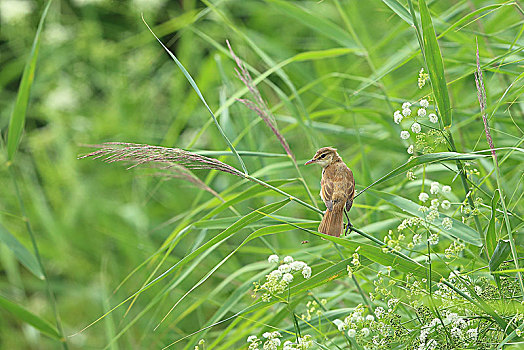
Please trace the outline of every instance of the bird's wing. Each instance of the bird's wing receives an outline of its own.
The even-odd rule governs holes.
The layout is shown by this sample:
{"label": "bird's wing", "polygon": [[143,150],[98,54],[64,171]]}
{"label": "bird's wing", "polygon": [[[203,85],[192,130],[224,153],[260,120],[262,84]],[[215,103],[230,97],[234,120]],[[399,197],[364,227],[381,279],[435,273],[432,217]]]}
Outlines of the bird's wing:
{"label": "bird's wing", "polygon": [[322,178],[321,185],[321,189],[322,197],[327,207],[331,210],[333,205],[344,206],[347,200],[353,197],[354,187],[352,176],[351,177],[343,171],[336,171],[332,172],[326,172]]}

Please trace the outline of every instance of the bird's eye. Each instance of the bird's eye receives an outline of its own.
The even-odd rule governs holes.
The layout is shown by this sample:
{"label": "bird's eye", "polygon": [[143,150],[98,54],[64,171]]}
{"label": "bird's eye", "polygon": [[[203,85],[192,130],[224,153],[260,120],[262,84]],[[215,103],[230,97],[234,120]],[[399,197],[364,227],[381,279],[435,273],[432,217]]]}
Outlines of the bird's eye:
{"label": "bird's eye", "polygon": [[320,159],[324,158],[326,155],[327,154],[322,154],[320,157]]}

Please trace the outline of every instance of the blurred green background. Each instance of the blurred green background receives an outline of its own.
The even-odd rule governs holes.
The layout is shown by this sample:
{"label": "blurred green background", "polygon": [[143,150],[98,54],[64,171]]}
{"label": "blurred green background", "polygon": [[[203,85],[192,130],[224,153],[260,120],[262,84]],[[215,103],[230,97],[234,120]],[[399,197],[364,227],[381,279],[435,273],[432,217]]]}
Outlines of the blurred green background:
{"label": "blurred green background", "polygon": [[[423,64],[414,30],[381,1],[282,1],[54,0],[46,17],[23,137],[12,166],[55,298],[66,336],[75,333],[138,290],[153,271],[156,276],[220,231],[212,228],[194,228],[163,261],[162,254],[146,262],[196,207],[214,197],[184,180],[150,176],[156,171],[88,160],[77,160],[77,156],[90,151],[82,145],[114,141],[144,143],[194,150],[228,151],[227,146],[208,113],[177,66],[148,31],[140,15],[190,72],[213,111],[226,105],[218,120],[238,150],[286,154],[273,134],[254,113],[238,102],[224,103],[243,89],[226,45],[228,39],[235,53],[250,67],[254,80],[267,70],[273,71],[258,85],[300,165],[322,146],[334,146],[354,173],[359,191],[409,158],[406,149],[410,143],[399,138],[401,127],[393,122],[393,113],[405,101],[415,101],[430,93],[430,85],[417,89],[417,76]],[[492,7],[464,20],[469,13],[498,1],[430,1],[430,6],[437,35],[461,20],[440,39],[454,115],[452,129],[459,152],[487,149],[474,81],[476,37],[483,65],[498,57],[497,63],[488,65],[484,76],[490,106],[502,100],[492,119],[495,147],[515,146],[523,137],[522,81],[517,81],[507,95],[503,93],[523,70],[522,37],[523,15],[513,3]],[[158,329],[153,330],[173,304],[242,240],[236,236],[200,259],[186,278],[179,271],[141,295],[125,317],[128,303],[84,332],[66,340],[71,348],[96,349],[105,347],[127,349],[160,348],[201,328],[230,295],[247,282],[248,287],[267,266],[261,264],[272,251],[258,239],[243,247],[180,304]],[[45,2],[32,0],[0,0],[0,127],[5,145],[8,126],[20,80]],[[46,295],[45,283],[28,272],[5,245],[0,244],[0,294],[47,320],[53,320],[52,306]],[[32,252],[31,245],[10,173],[4,147],[0,153],[0,220],[3,226]],[[366,193],[359,197],[351,213],[353,224],[380,240],[401,221],[392,209]],[[60,344],[0,309],[0,349],[54,349]],[[291,254],[311,263],[333,256],[332,246],[297,229],[266,238],[280,255]],[[249,171],[265,181],[300,177],[289,157],[243,157]],[[522,213],[522,155],[509,159],[502,170],[510,207]],[[226,199],[252,185],[231,175],[195,170],[195,174]],[[379,187],[416,200],[422,183],[400,176]],[[457,198],[464,198],[459,181],[441,165],[426,167],[426,177],[452,186]],[[234,207],[242,214],[283,198],[266,191]],[[291,202],[277,214],[300,219],[318,220],[317,214]],[[322,210],[318,196],[320,169],[299,166],[305,180]],[[240,348],[245,340],[243,333],[237,340],[232,330],[220,343],[223,348]],[[311,203],[302,185],[296,181],[284,187],[286,191]],[[252,300],[247,290],[226,316],[248,305]],[[216,340],[230,322],[213,327],[205,339]],[[490,159],[473,164],[483,176],[493,168]],[[199,336],[178,343],[174,348],[192,348]],[[165,286],[174,286],[158,303],[150,304]],[[350,282],[334,283],[333,290],[354,289]],[[219,159],[240,169],[235,157],[225,155]],[[144,261],[144,265],[114,293],[115,288]],[[208,211],[197,208],[194,221]],[[363,280],[363,288],[370,291],[374,285]],[[219,285],[226,277],[234,275],[226,285]],[[355,306],[350,301],[338,307]],[[232,216],[227,210],[218,217]],[[492,190],[494,181],[484,184]]]}

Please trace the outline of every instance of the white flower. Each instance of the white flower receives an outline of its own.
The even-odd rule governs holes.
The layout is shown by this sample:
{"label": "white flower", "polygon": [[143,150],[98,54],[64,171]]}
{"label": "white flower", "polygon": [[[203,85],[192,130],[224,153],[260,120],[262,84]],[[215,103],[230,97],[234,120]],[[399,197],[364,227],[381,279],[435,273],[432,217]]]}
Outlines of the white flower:
{"label": "white flower", "polygon": [[453,225],[451,218],[450,218],[447,217],[442,220],[442,227],[446,230],[450,230],[452,227],[452,223]]}
{"label": "white flower", "polygon": [[301,271],[306,265],[307,267],[306,263],[305,263],[301,261],[295,261],[290,264],[292,270],[295,271]]}
{"label": "white flower", "polygon": [[372,322],[370,321],[374,321],[374,316],[372,315],[367,315],[366,318],[366,320]]}
{"label": "white flower", "polygon": [[335,319],[333,322],[337,327],[339,331],[344,331],[347,327],[347,326],[344,322],[339,319]]}
{"label": "white flower", "polygon": [[33,4],[31,1],[15,0],[2,0],[0,3],[0,18],[3,22],[7,23],[17,21],[21,19],[27,15],[32,11]]}
{"label": "white flower", "polygon": [[78,107],[79,103],[78,96],[77,92],[71,87],[69,83],[60,83],[56,88],[49,92],[43,102],[47,108],[52,110],[63,111],[70,111]]}
{"label": "white flower", "polygon": [[402,109],[410,108],[411,107],[411,103],[409,102],[404,102],[402,106]]}
{"label": "white flower", "polygon": [[414,146],[413,144],[409,146],[407,150],[408,155],[409,154],[413,154],[414,152]]}
{"label": "white flower", "polygon": [[425,350],[426,349],[429,350],[433,350],[437,348],[438,344],[438,343],[435,339],[431,339],[427,342]]}
{"label": "white flower", "polygon": [[429,102],[425,99],[423,99],[420,101],[420,105],[425,108],[427,108],[429,106]]}
{"label": "white flower", "polygon": [[411,129],[414,133],[419,133],[421,131],[421,127],[419,123],[416,122],[412,124]]}
{"label": "white flower", "polygon": [[349,337],[351,337],[352,338],[356,336],[356,330],[354,329],[349,329],[347,333]]}
{"label": "white flower", "polygon": [[281,272],[286,273],[291,271],[291,266],[290,266],[287,264],[283,264],[279,266],[278,269]]}
{"label": "white flower", "polygon": [[434,210],[437,210],[439,205],[439,200],[435,198],[436,199],[431,200],[431,203],[430,208]]}
{"label": "white flower", "polygon": [[419,200],[423,202],[425,202],[429,199],[429,195],[426,193],[425,192],[421,192],[418,197]]}
{"label": "white flower", "polygon": [[293,275],[289,273],[285,273],[282,278],[282,280],[288,283],[291,283],[293,280]]}
{"label": "white flower", "polygon": [[273,271],[268,275],[269,277],[274,279],[278,279],[282,276],[282,272],[279,270],[275,270]]}
{"label": "white flower", "polygon": [[289,264],[293,262],[294,260],[291,256],[287,256],[283,259],[284,263]]}
{"label": "white flower", "polygon": [[46,28],[44,33],[44,37],[47,42],[51,44],[58,45],[72,38],[73,34],[68,28],[61,25],[57,23],[50,23]]}
{"label": "white flower", "polygon": [[305,279],[309,279],[311,276],[312,271],[310,267],[309,266],[305,266],[302,271],[303,276]]}
{"label": "white flower", "polygon": [[432,182],[431,185],[430,190],[431,194],[437,194],[440,190],[440,184],[437,182]]}
{"label": "white flower", "polygon": [[466,332],[467,337],[475,339],[477,338],[477,335],[478,333],[476,328],[471,328],[473,329],[468,329]]}
{"label": "white flower", "polygon": [[432,113],[430,114],[428,115],[430,116],[428,116],[431,123],[436,123],[438,122],[438,118],[436,114]]}
{"label": "white flower", "polygon": [[402,131],[401,131],[400,135],[401,139],[405,139],[404,140],[409,138],[410,136],[409,132],[404,130]]}
{"label": "white flower", "polygon": [[376,315],[379,320],[385,312],[384,308],[382,307],[377,307],[375,310],[375,315]]}
{"label": "white flower", "polygon": [[443,193],[447,193],[451,192],[451,187],[447,185],[446,185],[442,187],[442,191]]}
{"label": "white flower", "polygon": [[264,338],[268,338],[272,337],[272,334],[270,332],[265,332],[264,334],[263,332],[263,336]]}
{"label": "white flower", "polygon": [[367,328],[363,328],[361,331],[364,337],[366,337],[370,334],[370,330]]}
{"label": "white flower", "polygon": [[252,335],[247,338],[247,342],[250,343],[255,341],[259,339],[257,337],[256,335]]}
{"label": "white flower", "polygon": [[459,328],[455,327],[451,329],[451,335],[454,337],[458,338],[462,338],[462,332]]}
{"label": "white flower", "polygon": [[426,114],[426,109],[422,108],[420,108],[419,110],[418,108],[417,115],[420,117],[424,117]]}
{"label": "white flower", "polygon": [[265,350],[277,350],[281,343],[280,339],[276,338],[271,338],[273,339],[269,339],[264,343],[263,348]]}
{"label": "white flower", "polygon": [[389,299],[387,303],[388,307],[389,308],[393,308],[399,303],[399,299],[392,298],[394,299]]}
{"label": "white flower", "polygon": [[402,115],[406,117],[409,117],[407,116],[411,115],[411,109],[409,108],[404,108],[402,111]]}
{"label": "white flower", "polygon": [[278,263],[279,261],[279,257],[276,255],[270,255],[268,258],[268,262],[271,263]]}
{"label": "white flower", "polygon": [[451,206],[451,204],[449,200],[443,200],[441,204],[441,207],[446,210],[450,208]]}
{"label": "white flower", "polygon": [[394,121],[396,124],[400,124],[401,120],[402,122],[403,116],[399,110],[398,110],[394,112]]}

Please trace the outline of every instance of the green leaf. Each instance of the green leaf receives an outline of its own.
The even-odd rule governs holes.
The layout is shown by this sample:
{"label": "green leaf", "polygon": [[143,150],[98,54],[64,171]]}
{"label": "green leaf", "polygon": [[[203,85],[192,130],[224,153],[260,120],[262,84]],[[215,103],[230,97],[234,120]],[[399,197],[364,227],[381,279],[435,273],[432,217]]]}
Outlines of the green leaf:
{"label": "green leaf", "polygon": [[490,271],[494,271],[497,270],[500,265],[508,256],[511,250],[510,244],[508,240],[499,240],[493,254],[490,259],[489,264]]}
{"label": "green leaf", "polygon": [[319,34],[328,38],[342,45],[346,48],[355,49],[359,49],[348,32],[332,22],[327,20],[316,14],[310,12],[304,8],[298,6],[290,2],[278,0],[271,0],[269,1],[281,10],[284,15],[295,18],[304,25],[315,31]]}
{"label": "green leaf", "polygon": [[443,61],[440,49],[437,40],[431,17],[425,0],[419,0],[419,8],[420,12],[423,37],[423,46],[424,57],[428,71],[439,114],[441,116],[444,127],[449,127],[452,123],[452,117],[449,97],[447,85],[445,78],[445,74]]}
{"label": "green leaf", "polygon": [[0,306],[14,315],[20,320],[29,324],[43,333],[44,333],[55,339],[62,340],[59,333],[55,327],[47,321],[34,314],[22,307],[15,303],[14,303],[0,295]]}
{"label": "green leaf", "polygon": [[370,188],[388,180],[410,169],[415,166],[430,163],[435,163],[444,161],[459,160],[471,160],[486,157],[490,155],[478,154],[467,153],[447,152],[440,152],[436,153],[425,154],[420,156],[414,157],[385,175],[358,193],[355,197],[357,197],[362,193]]}
{"label": "green leaf", "polygon": [[398,1],[394,0],[382,0],[384,4],[385,4],[392,10],[401,18],[411,26],[413,25],[413,21],[411,16],[408,10],[401,4]]}
{"label": "green leaf", "polygon": [[[423,213],[418,210],[420,205],[412,201],[402,197],[384,192],[371,190],[371,194],[392,204],[413,216],[415,216],[424,219]],[[441,230],[445,233],[479,247],[482,246],[480,235],[474,230],[468,226],[457,220],[450,218],[452,221],[452,228],[449,230]],[[439,218],[434,220],[430,225],[440,229],[443,218],[447,218],[449,217],[441,213]]]}
{"label": "green leaf", "polygon": [[491,203],[491,217],[487,228],[486,235],[486,249],[488,257],[492,257],[496,247],[497,243],[497,237],[495,227],[496,216],[497,204],[500,196],[498,190],[495,190],[493,196]]}
{"label": "green leaf", "polygon": [[34,255],[29,252],[7,229],[0,224],[0,241],[4,243],[13,253],[20,263],[24,265],[31,272],[37,277],[43,280],[44,276],[42,271]]}
{"label": "green leaf", "polygon": [[292,58],[294,62],[299,62],[313,60],[330,58],[348,54],[354,52],[354,49],[344,48],[335,48],[331,49],[311,51],[307,51],[296,55]]}
{"label": "green leaf", "polygon": [[[519,326],[504,338],[498,345],[496,349],[498,350],[501,349],[505,348],[505,345],[515,338],[518,337],[517,332],[522,332],[524,328],[524,322],[522,322]],[[517,347],[510,349],[517,349],[519,348],[518,344],[522,344],[523,343],[519,342],[517,343]],[[506,348],[509,349],[511,348]]]}
{"label": "green leaf", "polygon": [[7,142],[8,160],[12,161],[19,144],[25,122],[27,107],[29,102],[30,92],[34,79],[40,43],[40,38],[43,26],[51,1],[49,1],[43,11],[33,42],[29,57],[24,69],[20,83],[14,108],[10,120],[8,130],[8,138]]}

